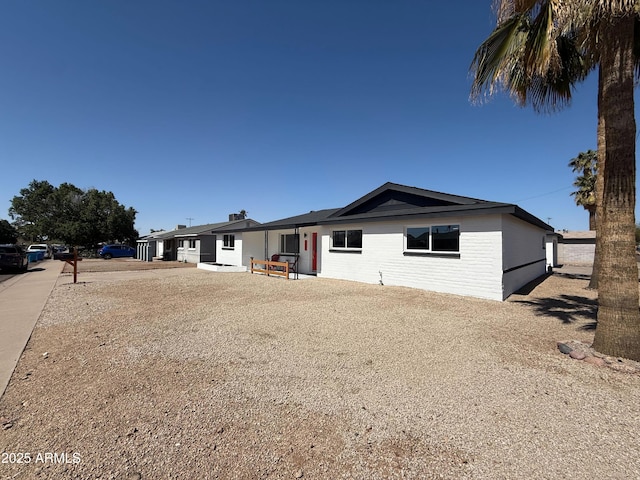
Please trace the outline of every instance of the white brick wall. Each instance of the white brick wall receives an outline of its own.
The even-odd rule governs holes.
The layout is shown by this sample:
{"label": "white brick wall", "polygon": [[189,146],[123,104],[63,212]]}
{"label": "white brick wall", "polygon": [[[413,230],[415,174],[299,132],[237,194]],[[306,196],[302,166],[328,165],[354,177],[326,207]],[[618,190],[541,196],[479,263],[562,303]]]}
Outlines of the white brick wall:
{"label": "white brick wall", "polygon": [[[318,276],[359,281],[374,284],[380,282],[380,271],[384,285],[405,286],[440,292],[502,300],[501,240],[499,216],[468,218],[443,218],[430,222],[423,221],[416,222],[371,223],[344,225],[334,228],[327,228],[322,240],[322,271]],[[424,256],[404,255],[404,230],[406,226],[423,226],[428,224],[435,225],[460,224],[460,257]],[[330,238],[332,229],[363,229],[363,247],[361,253],[339,252],[330,250]]]}
{"label": "white brick wall", "polygon": [[250,270],[250,262],[251,258],[262,260],[264,259],[264,231],[256,231],[254,232],[242,232],[242,261],[241,265],[245,266]]}
{"label": "white brick wall", "polygon": [[[503,300],[515,290],[545,272],[545,261],[504,274],[503,270],[545,258],[545,251],[542,247],[545,231],[508,215],[487,215],[461,218],[449,217],[428,221],[396,221],[385,223],[376,222],[346,225],[300,228],[300,273],[309,273],[311,269],[311,238],[314,231],[318,231],[318,276],[377,284],[382,279],[384,285],[404,286],[433,291],[498,300]],[[407,226],[447,225],[460,224],[460,255],[404,255],[404,233]],[[223,235],[217,236],[217,261],[224,264],[249,266],[251,257],[264,259],[264,231],[251,232],[235,233],[235,250],[222,249]],[[331,234],[336,229],[342,230],[359,229],[363,230],[363,248],[359,253],[331,250]],[[280,233],[294,233],[293,229],[268,232],[268,258],[280,251]],[[307,232],[307,250],[303,249]]]}
{"label": "white brick wall", "polygon": [[[523,266],[505,274],[503,280],[504,289],[503,296],[506,298],[528,282],[546,273],[546,231],[510,215],[503,215],[502,223],[503,239],[503,269],[507,270]],[[538,262],[531,265],[522,266],[532,262]]]}
{"label": "white brick wall", "polygon": [[243,233],[235,233],[235,241],[233,249],[223,248],[224,234],[218,234],[216,237],[216,263],[238,266],[243,265],[242,261],[243,259],[243,243],[242,241]]}
{"label": "white brick wall", "polygon": [[181,262],[192,263],[198,263],[200,260],[200,256],[201,240],[196,238],[196,248],[189,248],[189,241],[194,239],[193,237],[178,238],[175,242],[183,241],[183,247],[179,247],[177,251],[177,261]]}

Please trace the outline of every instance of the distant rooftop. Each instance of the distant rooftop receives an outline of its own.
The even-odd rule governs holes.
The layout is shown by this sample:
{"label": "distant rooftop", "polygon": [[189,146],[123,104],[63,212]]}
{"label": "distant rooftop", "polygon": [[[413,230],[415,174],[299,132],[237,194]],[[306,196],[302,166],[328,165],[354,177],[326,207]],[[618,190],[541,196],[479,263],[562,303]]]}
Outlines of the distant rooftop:
{"label": "distant rooftop", "polygon": [[561,234],[564,239],[596,239],[596,231],[594,230],[592,231],[561,231],[555,232]]}

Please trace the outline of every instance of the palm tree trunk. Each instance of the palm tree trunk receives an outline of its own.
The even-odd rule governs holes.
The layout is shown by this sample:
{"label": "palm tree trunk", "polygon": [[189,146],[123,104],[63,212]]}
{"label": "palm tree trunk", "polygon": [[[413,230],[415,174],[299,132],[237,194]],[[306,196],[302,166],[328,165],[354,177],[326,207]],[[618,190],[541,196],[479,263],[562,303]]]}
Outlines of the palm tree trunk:
{"label": "palm tree trunk", "polygon": [[598,112],[597,135],[597,163],[595,188],[596,208],[596,240],[592,272],[588,288],[593,289],[598,289],[598,285],[601,255],[599,253],[602,248],[601,243],[606,237],[602,234],[602,230],[598,225],[600,220],[604,216],[602,211],[603,205],[604,175],[606,155],[606,141],[603,116],[602,115],[603,108],[602,93],[603,87],[602,68],[598,69],[598,94],[597,98]]}
{"label": "palm tree trunk", "polygon": [[591,231],[595,231],[596,229],[596,207],[594,204],[593,206],[589,206],[588,210],[589,216],[589,230]]}
{"label": "palm tree trunk", "polygon": [[601,262],[599,266],[599,306],[596,331],[593,347],[602,353],[640,361],[640,322],[638,276],[638,269],[635,256],[635,125],[633,92],[634,70],[633,40],[634,36],[634,16],[628,15],[619,17],[607,16],[601,20],[601,40],[604,44],[601,50],[600,62],[602,87],[601,112],[606,143],[605,164],[602,170],[604,184],[603,193],[602,218],[598,219],[598,234],[601,238],[599,254]]}

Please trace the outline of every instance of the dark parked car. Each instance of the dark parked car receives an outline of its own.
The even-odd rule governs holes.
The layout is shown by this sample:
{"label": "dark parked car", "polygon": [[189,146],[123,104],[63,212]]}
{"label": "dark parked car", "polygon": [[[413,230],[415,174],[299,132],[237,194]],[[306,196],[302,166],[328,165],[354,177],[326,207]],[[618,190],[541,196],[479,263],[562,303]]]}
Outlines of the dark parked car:
{"label": "dark parked car", "polygon": [[97,252],[101,258],[107,259],[125,257],[135,257],[136,249],[127,245],[105,245]]}
{"label": "dark parked car", "polygon": [[54,260],[55,259],[60,259],[68,250],[66,246],[62,245],[52,245],[52,251]]}
{"label": "dark parked car", "polygon": [[19,270],[23,272],[27,270],[28,266],[28,257],[25,251],[19,245],[9,244],[0,245],[0,269],[5,270],[11,270],[9,269]]}

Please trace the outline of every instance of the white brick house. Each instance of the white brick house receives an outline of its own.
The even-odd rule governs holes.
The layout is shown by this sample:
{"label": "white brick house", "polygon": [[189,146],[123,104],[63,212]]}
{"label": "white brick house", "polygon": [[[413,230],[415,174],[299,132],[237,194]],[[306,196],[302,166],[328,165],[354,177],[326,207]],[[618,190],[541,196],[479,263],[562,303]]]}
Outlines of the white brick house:
{"label": "white brick house", "polygon": [[516,205],[469,198],[390,183],[387,183],[343,208],[318,211],[269,223],[235,232],[235,250],[239,237],[243,243],[240,251],[234,252],[235,260],[247,265],[251,257],[268,260],[274,253],[295,260],[298,272],[314,274],[323,277],[411,287],[435,291],[498,300],[503,300],[523,285],[546,273],[546,233],[554,229]]}

